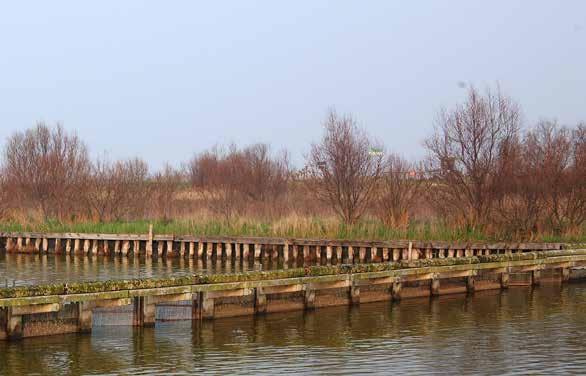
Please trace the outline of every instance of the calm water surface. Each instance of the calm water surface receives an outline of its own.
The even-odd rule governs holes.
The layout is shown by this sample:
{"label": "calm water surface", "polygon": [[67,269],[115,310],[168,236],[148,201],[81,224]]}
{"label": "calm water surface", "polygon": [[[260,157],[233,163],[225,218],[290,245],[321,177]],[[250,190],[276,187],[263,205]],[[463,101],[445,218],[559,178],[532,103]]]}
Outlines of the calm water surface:
{"label": "calm water surface", "polygon": [[186,259],[177,257],[159,260],[96,256],[92,257],[57,255],[33,255],[8,253],[0,251],[0,287],[16,285],[15,286],[49,283],[79,281],[89,281],[115,279],[120,279],[181,276],[187,274],[218,272],[227,273],[251,270],[269,269],[278,267],[283,268],[287,265],[229,262],[204,263],[200,260]]}
{"label": "calm water surface", "polygon": [[152,374],[274,374],[285,373],[308,374],[404,374],[409,373],[432,374],[585,374],[586,368],[586,283],[536,288],[512,288],[508,291],[476,293],[473,297],[458,295],[429,299],[406,300],[398,304],[382,303],[363,304],[356,308],[340,307],[321,309],[308,313],[298,312],[217,320],[212,322],[158,322],[155,328],[135,329],[131,327],[96,327],[91,335],[76,334],[26,339],[19,342],[0,342],[0,374]]}

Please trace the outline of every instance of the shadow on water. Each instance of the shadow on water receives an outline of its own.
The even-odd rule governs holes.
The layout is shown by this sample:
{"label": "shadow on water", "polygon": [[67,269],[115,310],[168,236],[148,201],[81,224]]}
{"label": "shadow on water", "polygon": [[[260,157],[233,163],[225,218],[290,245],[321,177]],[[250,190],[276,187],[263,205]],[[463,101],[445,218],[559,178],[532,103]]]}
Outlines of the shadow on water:
{"label": "shadow on water", "polygon": [[509,372],[520,373],[578,373],[586,368],[586,339],[580,334],[586,330],[586,283],[536,288],[513,288],[505,292],[479,292],[470,298],[464,295],[443,296],[438,298],[405,300],[398,304],[384,303],[363,304],[358,307],[339,307],[319,309],[313,312],[293,312],[254,317],[240,317],[204,322],[179,321],[175,322],[157,322],[156,328],[108,327],[95,327],[92,335],[68,335],[27,339],[17,342],[0,342],[0,374],[19,374],[35,372],[42,374],[189,374],[262,373],[269,374],[290,372],[303,373],[352,374],[363,372],[382,373],[435,373],[440,374],[469,373],[500,374]]}

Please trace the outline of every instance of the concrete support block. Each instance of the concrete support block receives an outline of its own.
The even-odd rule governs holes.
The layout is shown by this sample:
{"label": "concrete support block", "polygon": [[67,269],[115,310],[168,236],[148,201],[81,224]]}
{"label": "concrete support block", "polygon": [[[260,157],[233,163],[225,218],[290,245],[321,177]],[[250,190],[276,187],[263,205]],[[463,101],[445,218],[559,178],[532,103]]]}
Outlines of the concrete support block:
{"label": "concrete support block", "polygon": [[349,290],[350,297],[350,302],[353,306],[354,305],[360,304],[360,287],[357,285],[353,283],[352,283],[350,287],[350,292]]}
{"label": "concrete support block", "polygon": [[43,238],[42,243],[42,248],[43,252],[48,252],[48,240],[47,238]]}
{"label": "concrete support block", "polygon": [[467,293],[471,294],[474,293],[475,289],[475,277],[473,276],[468,276],[466,280],[466,283]]}
{"label": "concrete support block", "polygon": [[541,270],[533,270],[532,272],[532,276],[531,281],[532,279],[532,285],[536,286],[540,285],[541,281]]}
{"label": "concrete support block", "polygon": [[67,239],[66,241],[65,248],[65,252],[68,254],[72,253],[71,252],[71,239]]}
{"label": "concrete support block", "polygon": [[91,305],[85,302],[79,302],[75,304],[77,304],[78,312],[78,331],[84,333],[91,332],[92,328],[92,309]]}
{"label": "concrete support block", "polygon": [[430,285],[431,291],[431,296],[437,296],[439,295],[440,285],[440,279],[438,278],[433,278],[431,281],[431,287]]}
{"label": "concrete support block", "polygon": [[89,254],[90,246],[90,240],[86,239],[85,238],[83,245],[83,252],[85,255]]}
{"label": "concrete support block", "polygon": [[169,240],[166,243],[167,247],[166,251],[168,256],[172,256],[173,254],[173,241]]}
{"label": "concrete support block", "polygon": [[500,284],[502,289],[507,289],[509,286],[509,273],[503,272],[500,276]]}
{"label": "concrete support block", "polygon": [[254,306],[255,310],[255,314],[262,314],[266,313],[267,307],[267,299],[266,295],[261,287],[259,287],[255,289],[254,293],[255,297]]}
{"label": "concrete support block", "polygon": [[255,260],[259,260],[261,257],[261,244],[254,244],[254,258]]}
{"label": "concrete support block", "polygon": [[23,323],[22,316],[18,315],[13,315],[10,308],[8,308],[8,314],[6,320],[6,334],[7,338],[12,340],[19,339],[23,338]]}
{"label": "concrete support block", "polygon": [[392,296],[392,300],[399,301],[397,300],[401,300],[402,283],[400,282],[394,282],[392,285],[392,291],[391,289]]}
{"label": "concrete support block", "polygon": [[140,241],[138,240],[134,240],[133,243],[133,256],[135,257],[139,257],[140,253]]}
{"label": "concrete support block", "polygon": [[138,326],[155,326],[155,318],[156,306],[149,296],[145,296],[143,297],[137,297],[133,298],[133,325]]}
{"label": "concrete support block", "polygon": [[306,310],[311,310],[315,309],[315,290],[309,288],[305,290],[304,299],[304,306]]}
{"label": "concrete support block", "polygon": [[92,242],[92,249],[91,251],[93,256],[96,256],[98,253],[98,241],[97,239],[93,239]]}
{"label": "concrete support block", "polygon": [[201,312],[201,318],[204,319],[213,319],[214,317],[215,309],[215,305],[214,298],[209,297],[209,293],[204,291],[201,295],[201,302],[200,306]]}
{"label": "concrete support block", "polygon": [[561,271],[561,278],[562,282],[568,282],[570,279],[570,268],[562,268]]}
{"label": "concrete support block", "polygon": [[286,264],[289,260],[290,256],[290,248],[288,243],[286,241],[283,247],[283,259]]}

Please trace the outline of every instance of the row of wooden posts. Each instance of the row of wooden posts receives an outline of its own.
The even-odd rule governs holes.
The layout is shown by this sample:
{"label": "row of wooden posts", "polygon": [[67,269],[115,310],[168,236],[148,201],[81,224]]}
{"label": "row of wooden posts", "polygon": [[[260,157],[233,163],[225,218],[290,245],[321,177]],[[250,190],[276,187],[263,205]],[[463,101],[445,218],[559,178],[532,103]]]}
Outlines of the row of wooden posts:
{"label": "row of wooden posts", "polygon": [[468,257],[476,255],[505,254],[521,252],[560,249],[564,246],[559,243],[493,243],[437,242],[407,241],[367,241],[236,237],[198,237],[194,236],[154,235],[151,227],[147,235],[93,234],[67,233],[58,234],[40,233],[0,233],[0,248],[4,247],[8,252],[31,253],[64,253],[78,255],[128,256],[153,258],[166,257],[189,257],[201,260],[242,260],[281,261],[285,262],[301,260],[319,263],[346,262],[383,262],[405,260],[456,257]]}

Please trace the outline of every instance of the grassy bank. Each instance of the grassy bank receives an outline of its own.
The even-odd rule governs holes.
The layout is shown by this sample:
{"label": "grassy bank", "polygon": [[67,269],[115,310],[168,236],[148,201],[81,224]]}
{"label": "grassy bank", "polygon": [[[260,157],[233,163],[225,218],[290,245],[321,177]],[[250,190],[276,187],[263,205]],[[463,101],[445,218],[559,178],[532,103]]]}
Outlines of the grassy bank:
{"label": "grassy bank", "polygon": [[246,236],[307,238],[393,240],[397,239],[479,241],[520,241],[524,240],[551,242],[586,242],[586,227],[579,233],[560,236],[544,233],[529,237],[525,236],[521,237],[487,234],[482,231],[452,227],[436,223],[413,223],[405,230],[390,228],[375,220],[366,220],[352,226],[341,224],[334,219],[307,218],[309,219],[289,218],[268,223],[260,221],[242,219],[228,222],[207,219],[203,220],[144,221],[99,223],[93,222],[66,223],[54,221],[38,223],[0,223],[0,232],[57,232],[140,234],[148,232],[149,224],[153,223],[154,233],[167,234],[222,236]]}

